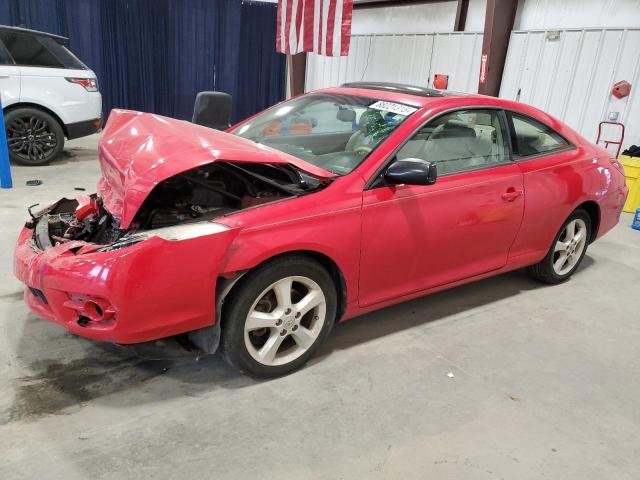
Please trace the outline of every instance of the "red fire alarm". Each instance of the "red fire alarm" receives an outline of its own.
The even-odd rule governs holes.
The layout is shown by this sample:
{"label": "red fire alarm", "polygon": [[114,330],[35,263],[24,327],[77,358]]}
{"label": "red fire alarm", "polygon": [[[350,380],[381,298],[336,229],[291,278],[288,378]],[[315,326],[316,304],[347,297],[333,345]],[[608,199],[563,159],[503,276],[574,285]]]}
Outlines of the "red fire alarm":
{"label": "red fire alarm", "polygon": [[443,90],[448,88],[448,75],[440,74],[435,74],[433,84],[434,88]]}
{"label": "red fire alarm", "polygon": [[615,97],[621,99],[628,96],[630,93],[631,88],[631,84],[624,80],[616,83],[614,85],[611,92]]}

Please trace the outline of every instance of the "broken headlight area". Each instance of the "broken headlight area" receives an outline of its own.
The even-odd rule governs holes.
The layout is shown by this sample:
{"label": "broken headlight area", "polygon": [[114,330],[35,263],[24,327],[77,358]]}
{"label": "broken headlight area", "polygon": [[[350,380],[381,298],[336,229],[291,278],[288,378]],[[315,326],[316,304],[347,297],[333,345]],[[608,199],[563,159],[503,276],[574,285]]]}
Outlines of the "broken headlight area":
{"label": "broken headlight area", "polygon": [[185,240],[218,233],[228,230],[230,228],[225,225],[208,221],[159,228],[124,236],[110,245],[101,248],[96,251],[104,252],[116,250],[130,246],[153,237],[159,237],[165,240],[172,241],[176,241]]}
{"label": "broken headlight area", "polygon": [[32,220],[26,225],[34,228],[34,240],[39,249],[45,249],[74,240],[80,240],[96,244],[108,244],[114,242],[125,233],[119,229],[119,221],[105,210],[99,198],[95,195],[82,195],[73,200],[64,198],[47,208],[37,213],[32,215]]}

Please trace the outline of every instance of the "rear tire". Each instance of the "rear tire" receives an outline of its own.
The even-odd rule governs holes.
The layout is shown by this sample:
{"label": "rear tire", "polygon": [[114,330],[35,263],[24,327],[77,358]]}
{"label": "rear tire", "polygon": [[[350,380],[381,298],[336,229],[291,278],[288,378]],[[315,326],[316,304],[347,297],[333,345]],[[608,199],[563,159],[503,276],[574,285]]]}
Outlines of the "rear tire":
{"label": "rear tire", "polygon": [[11,160],[18,164],[33,166],[45,165],[55,158],[62,150],[64,146],[64,132],[59,122],[49,114],[37,108],[16,108],[4,115],[8,147]]}
{"label": "rear tire", "polygon": [[337,295],[335,284],[327,271],[317,262],[305,256],[299,255],[272,260],[246,274],[225,300],[222,313],[222,352],[227,362],[235,368],[253,377],[267,378],[285,375],[302,367],[314,354],[330,333],[336,317]]}
{"label": "rear tire", "polygon": [[543,260],[537,264],[529,267],[529,274],[537,280],[549,284],[559,284],[569,279],[578,268],[586,252],[590,240],[591,220],[587,212],[581,208],[574,211],[564,223],[555,237],[547,254]]}

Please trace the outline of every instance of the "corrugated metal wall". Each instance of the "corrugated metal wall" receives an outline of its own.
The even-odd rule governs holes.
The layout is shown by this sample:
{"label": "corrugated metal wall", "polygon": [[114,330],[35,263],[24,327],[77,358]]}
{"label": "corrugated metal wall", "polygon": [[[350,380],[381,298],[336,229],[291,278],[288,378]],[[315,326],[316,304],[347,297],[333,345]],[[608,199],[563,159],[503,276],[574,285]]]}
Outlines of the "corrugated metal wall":
{"label": "corrugated metal wall", "polygon": [[477,92],[477,87],[482,41],[482,34],[473,32],[456,32],[452,33],[356,35],[352,37],[349,55],[345,57],[324,57],[313,54],[308,55],[307,64],[306,91],[336,86],[346,82],[363,80],[397,82],[425,86],[431,86],[433,75],[439,73],[449,75],[449,89],[466,92]]}
{"label": "corrugated metal wall", "polygon": [[444,34],[436,34],[432,58],[432,73],[440,73],[449,75],[449,90],[468,93],[477,93],[483,37],[483,33],[461,32]]}
{"label": "corrugated metal wall", "polygon": [[[640,61],[640,29],[607,28],[598,29],[533,30],[512,32],[503,78],[500,96],[532,104],[563,120],[590,140],[595,140],[599,120],[607,120],[612,112],[618,112],[619,119],[627,128],[624,145],[640,144]],[[434,73],[449,74],[449,90],[475,93],[477,88],[482,41],[482,33],[454,32],[421,34],[377,34],[353,36],[349,55],[345,57],[322,57],[312,54],[308,55],[306,90],[336,86],[349,81],[386,81],[431,86]],[[631,96],[620,101],[609,94],[612,84],[620,80],[627,80],[633,85]],[[605,131],[605,138],[614,138],[616,133],[609,129]]]}
{"label": "corrugated metal wall", "polygon": [[514,29],[519,30],[529,30],[554,28],[558,29],[581,28],[621,28],[634,27],[640,25],[640,0],[525,0],[519,0]]}
{"label": "corrugated metal wall", "polygon": [[[640,96],[636,93],[640,85],[640,29],[603,29],[512,31],[501,89],[500,96],[534,105],[564,121],[591,141],[595,140],[599,120],[607,119],[612,112],[618,112],[619,120],[626,125],[625,145],[640,144]],[[612,86],[618,80],[627,80],[633,85],[631,95],[625,99],[619,100],[609,94]],[[614,137],[614,132],[607,130],[607,136]]]}

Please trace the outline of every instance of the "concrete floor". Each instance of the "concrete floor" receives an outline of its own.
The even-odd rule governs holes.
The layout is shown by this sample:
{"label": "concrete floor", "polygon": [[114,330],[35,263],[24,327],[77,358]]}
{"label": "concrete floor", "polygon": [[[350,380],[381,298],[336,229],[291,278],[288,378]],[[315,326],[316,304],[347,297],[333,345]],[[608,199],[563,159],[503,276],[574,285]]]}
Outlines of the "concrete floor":
{"label": "concrete floor", "polygon": [[[75,337],[29,313],[22,301],[22,286],[11,276],[11,248],[26,214],[25,205],[75,195],[74,186],[93,191],[98,175],[94,138],[69,143],[65,157],[48,168],[13,168],[15,188],[0,194],[0,478],[85,478],[330,479],[382,478],[481,479],[633,479],[640,470],[640,357],[640,233],[629,228],[631,216],[626,214],[618,228],[590,247],[582,267],[568,284],[545,288],[518,271],[397,306],[339,325],[317,359],[300,372],[278,380],[257,382],[236,374],[216,356],[200,359],[145,361],[127,351]],[[25,187],[26,179],[42,178],[43,186]]]}

